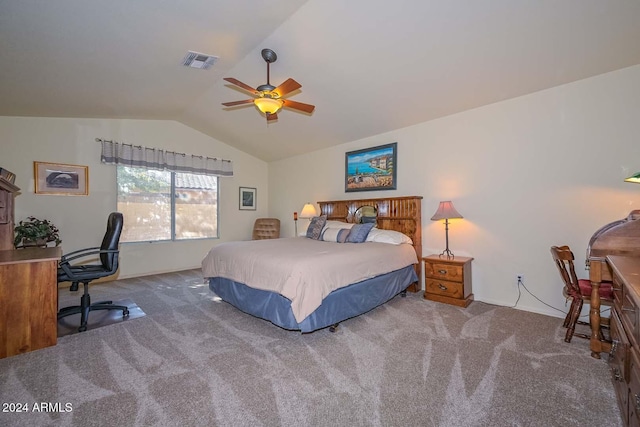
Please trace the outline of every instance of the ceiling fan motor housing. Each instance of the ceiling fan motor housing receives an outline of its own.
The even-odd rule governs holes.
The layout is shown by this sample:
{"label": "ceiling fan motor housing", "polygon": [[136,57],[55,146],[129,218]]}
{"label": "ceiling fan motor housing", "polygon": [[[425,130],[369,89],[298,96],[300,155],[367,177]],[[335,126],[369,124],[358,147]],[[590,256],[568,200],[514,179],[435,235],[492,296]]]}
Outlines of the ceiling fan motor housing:
{"label": "ceiling fan motor housing", "polygon": [[264,84],[257,87],[256,90],[262,92],[269,92],[273,91],[276,87],[272,85],[268,84]]}

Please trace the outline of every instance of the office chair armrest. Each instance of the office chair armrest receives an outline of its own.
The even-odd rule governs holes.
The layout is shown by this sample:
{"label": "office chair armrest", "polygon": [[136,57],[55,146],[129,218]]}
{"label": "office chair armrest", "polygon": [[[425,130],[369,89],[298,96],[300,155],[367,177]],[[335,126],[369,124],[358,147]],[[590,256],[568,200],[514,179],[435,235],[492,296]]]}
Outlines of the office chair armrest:
{"label": "office chair armrest", "polygon": [[71,252],[68,254],[62,256],[59,265],[61,266],[64,264],[69,264],[70,261],[86,257],[93,255],[107,254],[114,253],[119,253],[119,249],[109,250],[102,250],[98,247],[93,248],[88,248],[75,251]]}
{"label": "office chair armrest", "polygon": [[89,248],[85,248],[74,251],[68,253],[63,255],[62,258],[63,259],[73,256],[77,254],[81,254],[89,251],[93,251],[100,250],[100,247],[93,247]]}
{"label": "office chair armrest", "polygon": [[[84,268],[101,267],[101,264],[79,264],[71,265],[68,261],[59,262],[58,272],[63,271],[66,275],[68,277],[68,281],[77,282],[83,281],[87,277],[81,273],[85,272]],[[119,254],[119,250],[101,250],[94,253],[113,253],[115,261],[114,264],[113,269],[110,274],[116,273],[117,265],[117,259]],[[107,269],[103,271],[108,272]]]}

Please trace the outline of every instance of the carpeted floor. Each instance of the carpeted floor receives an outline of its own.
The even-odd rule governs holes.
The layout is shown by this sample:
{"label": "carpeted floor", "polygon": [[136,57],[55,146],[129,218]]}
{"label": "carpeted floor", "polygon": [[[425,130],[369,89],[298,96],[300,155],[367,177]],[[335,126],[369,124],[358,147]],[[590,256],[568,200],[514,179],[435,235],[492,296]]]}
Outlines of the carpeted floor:
{"label": "carpeted floor", "polygon": [[[129,312],[128,316],[124,318],[122,310],[93,310],[88,317],[87,324],[87,330],[98,328],[144,316],[145,314],[139,307],[139,306],[129,299],[124,299],[120,300],[113,300],[112,304],[126,306]],[[58,319],[57,332],[58,338],[71,334],[80,333],[79,326],[81,323],[81,314],[78,313]],[[80,304],[80,297],[76,295],[76,301],[60,305],[63,307],[76,306]],[[83,292],[79,291],[80,295]]]}
{"label": "carpeted floor", "polygon": [[[147,315],[61,338],[56,346],[0,360],[0,396],[4,409],[16,409],[9,403],[26,404],[27,412],[0,412],[1,426],[494,426],[620,426],[621,422],[606,361],[590,358],[587,340],[576,339],[566,345],[561,319],[474,302],[466,310],[425,300],[418,293],[396,298],[362,316],[343,322],[336,333],[323,330],[309,334],[287,331],[247,315],[214,298],[197,270],[111,282],[91,287],[92,299],[132,299]],[[76,303],[75,298],[60,290],[61,305]]]}

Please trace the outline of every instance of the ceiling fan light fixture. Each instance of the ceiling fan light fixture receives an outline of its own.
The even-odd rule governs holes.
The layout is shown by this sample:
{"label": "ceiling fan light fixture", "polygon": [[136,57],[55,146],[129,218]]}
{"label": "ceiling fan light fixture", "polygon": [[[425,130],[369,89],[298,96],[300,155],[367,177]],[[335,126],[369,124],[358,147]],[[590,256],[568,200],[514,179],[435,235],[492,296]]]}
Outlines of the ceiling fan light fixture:
{"label": "ceiling fan light fixture", "polygon": [[281,100],[268,97],[261,97],[254,100],[254,103],[261,112],[267,114],[274,114],[282,108],[283,103]]}

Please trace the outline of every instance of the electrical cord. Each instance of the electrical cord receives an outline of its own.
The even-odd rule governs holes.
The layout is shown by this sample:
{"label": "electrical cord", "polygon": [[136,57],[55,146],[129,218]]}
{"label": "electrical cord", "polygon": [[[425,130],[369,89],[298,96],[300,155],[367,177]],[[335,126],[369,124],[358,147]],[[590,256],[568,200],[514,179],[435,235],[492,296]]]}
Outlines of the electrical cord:
{"label": "electrical cord", "polygon": [[521,278],[518,278],[518,296],[516,301],[512,308],[516,307],[521,297],[522,292],[521,291],[520,286],[521,286],[532,296],[537,300],[543,304],[551,308],[564,314],[566,314],[567,313],[563,310],[559,309],[545,302],[540,299],[529,290],[524,283]]}
{"label": "electrical cord", "polygon": [[[520,285],[532,296],[537,300],[543,304],[566,315],[567,313],[566,311],[559,309],[548,304],[541,300],[528,289],[524,283],[521,278],[518,278],[518,295],[517,299],[515,303],[511,308],[515,308],[517,305],[521,297],[521,292]],[[610,311],[610,308],[607,308],[600,313],[604,314]],[[578,316],[581,318],[588,317],[589,314]]]}
{"label": "electrical cord", "polygon": [[516,307],[521,295],[520,286],[521,286],[532,296],[537,300],[543,304],[553,309],[563,313],[563,315],[567,313],[563,310],[559,309],[549,304],[548,304],[540,299],[530,291],[529,290],[524,283],[521,278],[518,278],[518,293],[519,291],[518,299],[514,305],[513,307]]}
{"label": "electrical cord", "polygon": [[[518,277],[518,296],[515,303],[511,308],[515,308],[517,305],[521,297],[521,292],[520,285],[532,296],[537,300],[543,304],[566,315],[568,313],[549,304],[548,304],[541,300],[528,289],[520,277]],[[612,309],[608,308],[601,311],[601,314],[605,314]],[[589,316],[588,312],[587,314],[579,316],[579,318],[583,318]]]}

